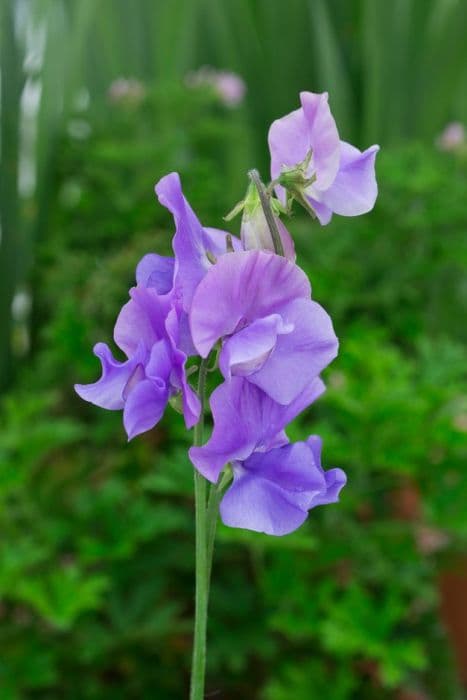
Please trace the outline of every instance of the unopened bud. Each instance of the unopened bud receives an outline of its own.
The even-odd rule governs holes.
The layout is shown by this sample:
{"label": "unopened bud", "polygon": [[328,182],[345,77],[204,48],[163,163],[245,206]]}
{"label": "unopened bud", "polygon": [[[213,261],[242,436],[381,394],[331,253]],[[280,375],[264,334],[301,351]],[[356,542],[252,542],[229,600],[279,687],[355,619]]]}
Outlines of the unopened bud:
{"label": "unopened bud", "polygon": [[[252,183],[249,187],[244,201],[243,214],[240,233],[243,246],[245,250],[260,249],[275,252],[274,244],[271,232],[263,210],[258,192],[256,186]],[[278,216],[274,214],[274,218],[282,243],[284,250],[284,254],[288,259],[295,260],[295,254],[293,242],[290,235]]]}

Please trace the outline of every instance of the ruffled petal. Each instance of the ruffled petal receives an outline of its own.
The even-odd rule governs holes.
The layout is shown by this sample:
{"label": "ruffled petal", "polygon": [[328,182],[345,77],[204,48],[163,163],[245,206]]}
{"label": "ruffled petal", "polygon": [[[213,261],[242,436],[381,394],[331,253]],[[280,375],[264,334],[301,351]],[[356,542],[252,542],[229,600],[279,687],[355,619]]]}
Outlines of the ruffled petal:
{"label": "ruffled petal", "polygon": [[166,384],[163,380],[155,380],[145,379],[137,384],[129,395],[125,403],[123,417],[124,426],[129,440],[140,434],[149,430],[157,424],[163,415],[168,399],[168,388]]}
{"label": "ruffled petal", "polygon": [[172,368],[172,350],[169,339],[165,338],[156,342],[153,346],[150,353],[149,359],[146,366],[146,376],[150,379],[161,379],[165,382],[168,381]]}
{"label": "ruffled petal", "polygon": [[136,279],[139,286],[154,288],[161,295],[168,293],[172,289],[174,272],[175,258],[163,256],[151,253],[144,256],[137,265],[136,272]]}
{"label": "ruffled petal", "polygon": [[[271,156],[271,178],[276,180],[284,166],[289,168],[298,165],[305,160],[310,151],[312,152],[312,162],[309,170],[316,175],[316,186],[323,190],[329,187],[334,180],[338,172],[340,157],[340,144],[337,128],[329,107],[327,93],[317,94],[309,92],[301,92],[300,97],[302,107],[273,122],[270,129],[268,139]],[[284,204],[286,196],[284,188],[277,186],[276,191],[278,197]]]}
{"label": "ruffled petal", "polygon": [[224,254],[226,252],[225,237],[222,242],[222,234],[216,229],[204,229],[183,194],[178,173],[171,173],[160,180],[156,185],[155,190],[161,204],[171,212],[175,220],[176,230],[173,240],[173,248],[175,255],[175,268],[174,273],[175,285],[181,292],[183,307],[185,311],[189,311],[195,289],[207,271],[212,265],[207,255],[208,251],[214,254],[219,247]]}
{"label": "ruffled petal", "polygon": [[196,393],[189,384],[187,380],[185,367],[187,356],[179,347],[181,330],[180,321],[185,317],[185,313],[180,309],[173,307],[168,315],[166,322],[166,327],[167,333],[172,349],[172,370],[170,380],[171,388],[181,392],[184,418],[187,428],[193,427],[199,420],[201,409],[200,401]]}
{"label": "ruffled petal", "polygon": [[343,470],[338,468],[330,469],[324,472],[321,465],[321,459],[322,441],[319,436],[314,435],[309,437],[306,443],[312,451],[315,462],[319,469],[323,472],[326,484],[326,490],[314,498],[312,503],[312,507],[337,502],[339,499],[339,494],[344,485],[346,484],[347,478]]}
{"label": "ruffled petal", "polygon": [[242,528],[277,536],[283,536],[297,529],[307,519],[307,511],[302,509],[289,500],[287,492],[275,483],[249,474],[235,481],[226,492],[220,504],[220,513],[222,521],[230,527]]}
{"label": "ruffled petal", "polygon": [[234,376],[229,382],[225,382],[215,389],[210,398],[210,404],[213,416],[214,426],[210,439],[204,446],[191,448],[189,454],[194,466],[209,480],[215,483],[225,464],[233,460],[243,461],[253,453],[255,449],[269,449],[271,445],[276,445],[284,440],[283,431],[286,425],[323,393],[325,388],[323,382],[318,378],[308,385],[302,393],[287,406],[280,405],[244,378]]}
{"label": "ruffled petal", "polygon": [[371,210],[374,206],[378,191],[375,173],[375,158],[380,146],[373,146],[362,152],[348,143],[341,142],[341,161],[339,171],[332,185],[322,193],[321,202],[336,214],[347,216],[355,216],[363,214]]}
{"label": "ruffled petal", "polygon": [[248,376],[260,368],[274,349],[278,335],[282,333],[290,333],[293,329],[293,324],[284,324],[282,317],[277,314],[273,314],[264,318],[255,321],[243,329],[237,332],[225,341],[219,359],[219,367],[223,375],[228,380],[232,374],[238,376]]}
{"label": "ruffled petal", "polygon": [[301,92],[300,99],[309,130],[309,142],[312,153],[312,166],[316,178],[315,185],[319,190],[327,189],[335,179],[338,171],[341,156],[340,149],[340,140],[335,121],[331,113],[328,101],[328,93],[317,94],[309,92]]}
{"label": "ruffled petal", "polygon": [[117,319],[114,331],[114,339],[117,345],[130,357],[135,351],[138,344],[142,342],[149,350],[156,341],[164,337],[165,333],[165,320],[169,311],[171,302],[168,296],[158,294],[156,290],[138,286],[130,290],[131,299],[123,306]]}
{"label": "ruffled petal", "polygon": [[244,324],[275,313],[279,314],[293,299],[310,297],[310,285],[305,273],[299,268],[282,257],[255,250],[245,252],[228,254],[222,257],[218,261],[209,271],[196,290],[190,315],[190,325],[194,345],[202,357],[206,357],[219,338],[232,334],[240,323]]}
{"label": "ruffled petal", "polygon": [[330,317],[320,305],[309,299],[298,299],[290,304],[283,312],[283,322],[293,327],[293,332],[278,335],[273,351],[259,369],[248,377],[249,381],[253,382],[275,400],[282,404],[286,404],[293,400],[337,355],[338,343]]}
{"label": "ruffled petal", "polygon": [[97,382],[85,385],[81,384],[75,384],[75,390],[81,398],[100,407],[110,410],[118,410],[123,408],[125,401],[124,395],[126,387],[134,375],[138,367],[142,367],[145,360],[146,354],[144,346],[140,345],[133,357],[124,362],[116,361],[107,345],[103,343],[97,343],[92,351],[100,359],[102,366],[102,376]]}
{"label": "ruffled petal", "polygon": [[345,474],[339,468],[324,472],[315,458],[315,443],[299,442],[263,452],[256,452],[241,464],[233,463],[234,481],[221,502],[220,511],[224,523],[234,527],[240,527],[275,535],[284,535],[290,533],[302,524],[306,518],[309,510],[313,507],[335,501],[341,488],[345,483]]}
{"label": "ruffled petal", "polygon": [[268,136],[268,141],[271,157],[271,175],[272,179],[276,179],[280,174],[283,166],[291,167],[303,161],[305,158],[310,147],[310,139],[309,126],[302,108],[291,112],[287,115],[274,121],[271,125]]}

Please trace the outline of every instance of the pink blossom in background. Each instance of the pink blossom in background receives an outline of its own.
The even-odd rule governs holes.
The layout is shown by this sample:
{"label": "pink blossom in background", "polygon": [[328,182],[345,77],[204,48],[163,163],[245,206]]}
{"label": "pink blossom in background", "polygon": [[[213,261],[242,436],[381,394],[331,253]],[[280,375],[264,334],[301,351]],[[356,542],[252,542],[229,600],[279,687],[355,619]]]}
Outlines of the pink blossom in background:
{"label": "pink blossom in background", "polygon": [[455,151],[462,147],[465,143],[466,137],[464,124],[458,122],[450,122],[443,130],[436,140],[436,145],[440,151]]}
{"label": "pink blossom in background", "polygon": [[191,88],[208,85],[212,87],[226,106],[231,107],[236,107],[243,101],[246,91],[246,85],[243,79],[238,75],[232,72],[218,70],[212,67],[206,66],[202,67],[187,74],[185,81],[186,85]]}
{"label": "pink blossom in background", "polygon": [[124,103],[138,104],[143,100],[146,94],[146,89],[142,82],[134,78],[128,78],[120,77],[112,82],[108,90],[108,96],[111,101],[115,103]]}

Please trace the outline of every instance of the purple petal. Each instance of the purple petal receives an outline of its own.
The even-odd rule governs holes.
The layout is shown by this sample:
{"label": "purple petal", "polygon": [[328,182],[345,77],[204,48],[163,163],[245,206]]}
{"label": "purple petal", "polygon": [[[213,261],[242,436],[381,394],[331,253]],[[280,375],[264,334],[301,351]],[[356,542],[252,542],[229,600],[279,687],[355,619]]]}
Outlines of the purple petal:
{"label": "purple petal", "polygon": [[349,144],[341,141],[341,162],[339,171],[332,185],[326,190],[321,192],[313,184],[307,191],[307,196],[322,225],[329,223],[333,212],[347,216],[355,216],[368,212],[373,208],[377,195],[377,184],[375,174],[375,160],[379,147],[374,145],[362,153],[357,149]]}
{"label": "purple petal", "polygon": [[160,420],[164,412],[168,399],[168,387],[162,379],[156,380],[145,379],[137,384],[128,397],[124,407],[123,420],[129,441],[137,435],[147,431],[154,427]]}
{"label": "purple petal", "polygon": [[136,279],[139,286],[154,288],[160,294],[166,294],[171,290],[173,285],[174,267],[175,262],[174,258],[151,253],[144,256],[137,265],[136,272]]}
{"label": "purple petal", "polygon": [[332,213],[331,209],[321,202],[318,201],[311,196],[307,194],[307,198],[311,205],[321,225],[327,225],[330,221],[332,217]]}
{"label": "purple petal", "polygon": [[235,252],[240,252],[244,249],[241,241],[238,237],[227,232],[219,229],[208,227],[204,227],[204,231],[206,238],[209,251],[217,258],[227,253],[227,235],[231,237],[232,246]]}
{"label": "purple petal", "polygon": [[327,190],[322,192],[321,202],[336,214],[347,216],[356,216],[370,211],[374,206],[378,192],[375,174],[375,158],[380,146],[373,146],[362,152],[345,142],[341,142],[341,161],[338,173],[333,183]]}
{"label": "purple petal", "polygon": [[189,384],[186,377],[186,371],[185,367],[187,356],[179,347],[181,330],[180,319],[185,317],[185,313],[179,309],[173,307],[168,316],[166,322],[166,327],[167,333],[172,349],[172,362],[171,387],[177,391],[181,391],[184,417],[187,428],[193,427],[199,420],[201,409],[200,401],[196,393]]}
{"label": "purple petal", "polygon": [[100,359],[102,366],[102,376],[97,382],[85,385],[81,384],[75,384],[75,390],[81,398],[103,408],[110,410],[118,410],[123,408],[125,402],[124,398],[125,390],[138,368],[143,366],[147,354],[143,345],[139,346],[132,358],[124,362],[119,362],[114,359],[110,350],[105,343],[97,343],[92,351]]}
{"label": "purple petal", "polygon": [[296,499],[296,504],[307,511],[315,496],[326,490],[326,483],[323,470],[315,460],[313,452],[307,442],[297,442],[263,452],[255,452],[243,463],[243,470],[247,473],[252,473],[274,482],[290,493],[289,498]]}
{"label": "purple petal", "polygon": [[224,378],[229,379],[232,373],[238,376],[247,376],[259,369],[264,363],[275,346],[278,335],[282,333],[290,333],[293,329],[293,325],[286,325],[279,314],[274,314],[255,321],[226,340],[219,357],[219,366]]}
{"label": "purple petal", "polygon": [[342,469],[336,468],[324,471],[321,466],[321,459],[322,441],[320,437],[315,435],[309,437],[306,441],[312,452],[316,464],[323,473],[326,481],[326,491],[315,498],[312,503],[312,507],[332,503],[338,501],[340,491],[346,483],[347,479],[345,474]]}
{"label": "purple petal", "polygon": [[224,495],[220,505],[220,512],[222,520],[227,526],[242,528],[277,536],[285,535],[297,529],[307,519],[307,511],[296,506],[288,497],[287,492],[275,483],[254,475],[248,474],[234,482]]}
{"label": "purple petal", "polygon": [[316,176],[315,186],[323,191],[331,185],[337,174],[341,157],[340,150],[340,142],[337,128],[328,103],[328,93],[316,94],[309,92],[301,92],[300,97],[302,106],[308,126],[310,135],[310,147],[312,151],[312,158],[313,170]]}
{"label": "purple petal", "polygon": [[282,221],[282,220],[276,217],[276,221],[280,237],[282,242],[284,253],[285,258],[294,263],[296,260],[296,254],[293,239],[291,235]]}
{"label": "purple petal", "polygon": [[283,322],[293,326],[293,331],[287,334],[278,335],[274,349],[260,368],[248,377],[249,381],[253,382],[275,400],[282,404],[287,404],[297,396],[337,355],[338,341],[335,335],[330,317],[319,304],[308,299],[298,299],[290,304],[283,312]]}
{"label": "purple petal", "polygon": [[[270,129],[268,138],[271,155],[271,175],[273,180],[279,176],[283,166],[292,167],[297,165],[304,161],[311,149],[312,161],[310,172],[315,172],[317,186],[322,189],[329,187],[338,172],[340,157],[340,148],[338,132],[328,104],[328,93],[316,94],[309,92],[301,92],[300,97],[302,107],[273,122]],[[276,191],[281,201],[285,202],[285,190],[279,185]]]}
{"label": "purple petal", "polygon": [[[290,167],[298,164],[304,160],[310,148],[310,137],[308,124],[303,109],[300,108],[279,119],[275,120],[271,125],[268,136],[268,140],[271,157],[271,178],[276,179],[280,174],[284,165]],[[283,188],[277,188],[281,200],[285,202],[284,192]]]}
{"label": "purple petal", "polygon": [[266,449],[284,439],[283,431],[286,425],[323,393],[325,387],[320,378],[316,379],[288,406],[279,405],[257,387],[241,377],[232,377],[231,382],[225,382],[215,389],[210,398],[210,404],[214,421],[214,428],[210,439],[204,446],[191,448],[189,454],[194,466],[209,480],[215,483],[225,464],[233,460],[244,460],[251,455],[256,448]]}
{"label": "purple petal", "polygon": [[143,287],[135,287],[130,290],[131,299],[123,307],[117,319],[114,331],[114,339],[117,345],[130,357],[135,351],[140,342],[144,343],[145,347],[150,349],[154,343],[165,335],[165,322],[170,306],[170,299],[166,296],[158,295],[155,289],[150,289]]}
{"label": "purple petal", "polygon": [[183,307],[185,311],[189,310],[195,290],[207,271],[212,265],[207,256],[208,251],[213,252],[212,248],[223,248],[221,252],[226,252],[225,243],[220,241],[219,232],[213,234],[213,229],[206,231],[202,226],[183,194],[178,173],[172,173],[160,179],[155,188],[160,203],[172,213],[176,226],[176,232],[173,239],[173,247],[175,255],[175,269],[174,274],[175,286],[181,290]]}
{"label": "purple petal", "polygon": [[161,339],[154,344],[151,350],[150,356],[146,366],[146,376],[150,379],[162,379],[165,383],[168,379],[172,368],[172,350],[170,345],[168,339]]}
{"label": "purple petal", "polygon": [[345,483],[345,476],[342,470],[336,469],[324,472],[316,458],[316,445],[311,437],[310,441],[291,444],[264,452],[254,452],[243,464],[233,463],[234,482],[225,495],[220,508],[223,521],[227,525],[255,530],[274,535],[282,535],[290,533],[303,523],[310,508],[335,501],[340,490]]}
{"label": "purple petal", "polygon": [[194,345],[202,357],[206,357],[218,339],[234,332],[240,322],[244,324],[281,311],[292,299],[309,297],[310,293],[309,281],[302,270],[282,257],[255,250],[225,255],[211,268],[196,290],[190,315],[190,324]]}

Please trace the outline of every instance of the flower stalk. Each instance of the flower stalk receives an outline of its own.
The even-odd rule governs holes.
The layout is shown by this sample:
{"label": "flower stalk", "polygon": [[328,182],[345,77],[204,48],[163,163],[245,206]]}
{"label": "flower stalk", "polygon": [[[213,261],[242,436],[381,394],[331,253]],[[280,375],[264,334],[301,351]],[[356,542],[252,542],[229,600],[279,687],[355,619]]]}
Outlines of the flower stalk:
{"label": "flower stalk", "polygon": [[266,189],[260,178],[258,171],[255,169],[249,171],[248,175],[256,187],[258,192],[261,204],[271,235],[274,247],[275,253],[284,257],[284,248],[274,216],[271,206],[270,198],[266,191]]}
{"label": "flower stalk", "polygon": [[[205,684],[207,619],[210,579],[216,526],[220,496],[220,484],[212,486],[208,506],[207,499],[207,480],[195,469],[194,474],[195,506],[195,531],[196,543],[195,548],[196,570],[195,615],[190,695],[190,700],[203,700]],[[198,378],[198,393],[201,404],[200,418],[194,429],[193,445],[198,446],[203,443],[204,421],[206,397],[206,378],[209,370],[207,359],[201,361]]]}

